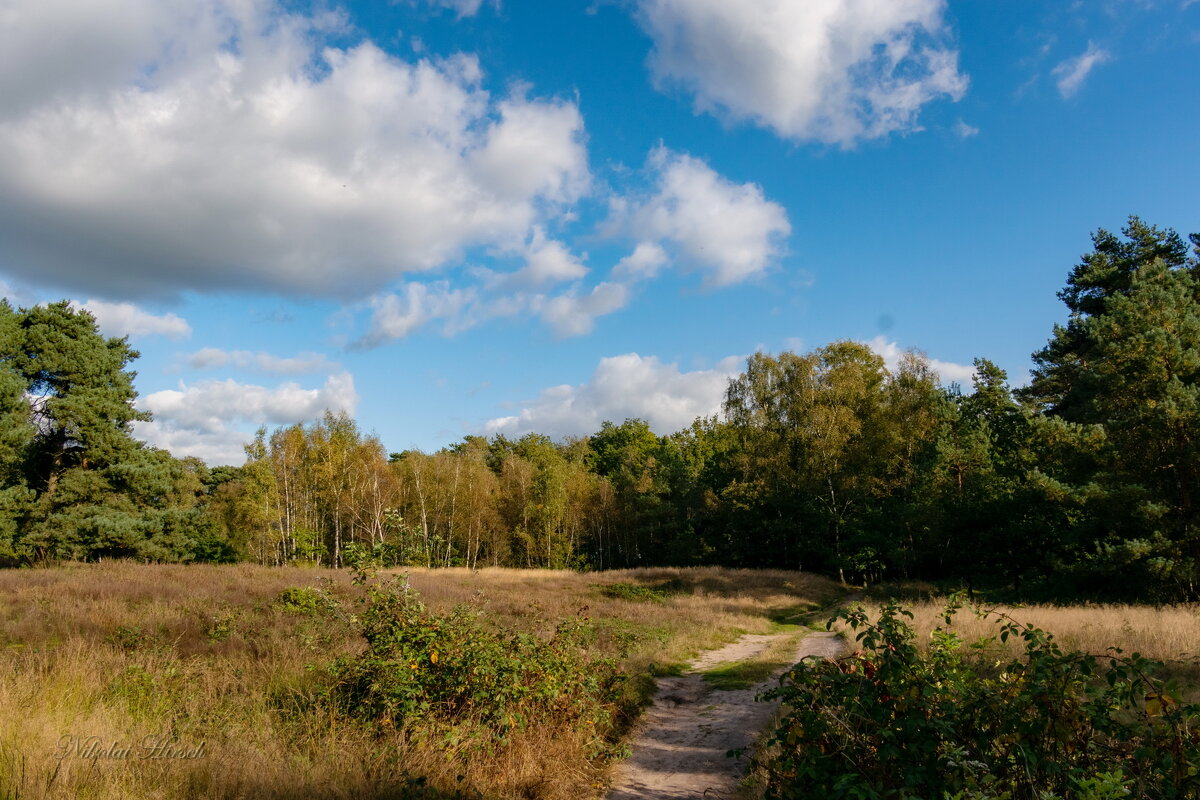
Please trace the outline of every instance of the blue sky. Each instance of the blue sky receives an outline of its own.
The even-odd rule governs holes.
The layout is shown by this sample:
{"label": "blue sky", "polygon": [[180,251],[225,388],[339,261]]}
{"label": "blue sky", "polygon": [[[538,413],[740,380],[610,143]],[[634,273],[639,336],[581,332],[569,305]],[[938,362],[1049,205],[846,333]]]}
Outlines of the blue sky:
{"label": "blue sky", "polygon": [[0,19],[0,287],[19,306],[67,297],[94,312],[109,335],[129,335],[138,350],[139,403],[156,417],[138,435],[177,454],[236,464],[252,431],[314,418],[326,407],[350,411],[390,449],[436,449],[472,433],[586,435],[605,419],[646,418],[663,434],[719,409],[724,384],[754,350],[808,349],[839,338],[862,340],[891,360],[910,347],[927,352],[946,381],[969,382],[971,359],[988,356],[1020,383],[1063,308],[1054,295],[1096,228],[1119,229],[1130,213],[1184,233],[1200,230],[1200,1],[1110,0],[1052,3],[1021,0],[584,0],[404,0],[317,4],[295,0],[9,0]]}

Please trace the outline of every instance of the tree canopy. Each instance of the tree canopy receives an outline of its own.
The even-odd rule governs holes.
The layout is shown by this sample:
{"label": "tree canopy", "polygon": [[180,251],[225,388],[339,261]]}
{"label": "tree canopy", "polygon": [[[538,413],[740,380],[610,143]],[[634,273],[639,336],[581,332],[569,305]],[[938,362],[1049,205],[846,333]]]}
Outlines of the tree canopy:
{"label": "tree canopy", "polygon": [[65,301],[18,310],[0,301],[0,469],[5,481],[0,493],[0,558],[10,563],[40,559],[74,558],[85,559],[119,556],[159,560],[232,557],[232,552],[217,539],[215,527],[202,508],[204,466],[195,460],[180,461],[135,439],[131,423],[150,417],[135,407],[134,372],[127,367],[138,355],[123,338],[102,337],[91,314]]}
{"label": "tree canopy", "polygon": [[242,467],[209,468],[195,459],[180,460],[136,440],[133,423],[149,417],[135,407],[133,351],[126,340],[101,336],[91,315],[66,302],[18,310],[0,302],[0,564],[118,556],[160,560],[252,559],[271,564],[303,562],[585,568],[712,563],[814,569],[855,581],[919,578],[998,586],[1025,596],[1124,596],[1175,601],[1200,597],[1200,497],[1200,236],[1183,237],[1132,217],[1119,235],[1100,230],[1059,293],[1068,315],[1037,354],[1030,385],[1013,391],[1007,373],[985,358],[977,359],[971,389],[943,385],[924,355],[912,351],[890,365],[863,343],[839,340],[805,353],[755,353],[727,387],[721,415],[697,419],[681,432],[655,432],[645,420],[606,421],[590,436],[558,442],[534,432],[518,438],[470,436],[435,453],[392,453],[345,414],[257,433]]}

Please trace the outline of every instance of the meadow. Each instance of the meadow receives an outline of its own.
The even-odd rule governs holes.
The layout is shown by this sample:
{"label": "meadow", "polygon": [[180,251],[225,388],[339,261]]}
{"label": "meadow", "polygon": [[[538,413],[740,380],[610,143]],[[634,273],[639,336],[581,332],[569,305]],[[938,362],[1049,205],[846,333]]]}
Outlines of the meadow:
{"label": "meadow", "polygon": [[[593,573],[506,569],[445,569],[379,573],[366,586],[353,583],[351,571],[235,565],[145,565],[111,562],[0,572],[0,798],[30,800],[49,798],[405,798],[409,797],[576,798],[602,795],[610,766],[624,755],[629,727],[649,697],[654,675],[673,674],[699,652],[730,642],[743,633],[798,632],[819,625],[848,590],[831,580],[793,571],[661,568]],[[1199,687],[1200,613],[1196,606],[1045,605],[1002,609],[1017,619],[1054,632],[1063,647],[1099,653],[1114,645],[1166,663],[1169,676]],[[503,649],[525,653],[520,680],[558,687],[563,697],[513,699],[513,714],[500,705],[500,722],[485,720],[482,704],[451,717],[434,707],[405,721],[387,711],[357,712],[336,700],[350,673],[370,700],[387,671],[459,667],[472,675],[512,655]],[[415,656],[373,662],[362,632],[371,628],[371,586],[413,591],[425,607],[414,626],[426,631]],[[909,602],[920,641],[941,621],[942,597]],[[954,630],[967,642],[996,634],[996,624],[962,611],[954,618]],[[484,661],[455,662],[459,646],[483,654]],[[456,639],[446,637],[460,618],[474,620]],[[563,641],[552,664],[538,647]],[[583,693],[578,687],[602,674],[610,677]],[[566,701],[598,706],[582,711]],[[562,639],[565,629],[587,635]],[[492,635],[492,652],[478,643]]]}
{"label": "meadow", "polygon": [[[1161,605],[1084,602],[1072,604],[1033,603],[1016,605],[979,600],[977,604],[967,603],[946,625],[942,616],[950,599],[927,586],[916,589],[912,586],[897,585],[868,597],[868,608],[878,605],[887,594],[903,597],[903,607],[914,615],[909,622],[916,631],[918,645],[925,646],[933,629],[941,626],[955,633],[967,644],[989,640],[988,651],[995,657],[1013,658],[1021,654],[1023,643],[1017,637],[1001,643],[997,637],[1002,616],[1050,632],[1061,648],[1100,656],[1117,650],[1126,655],[1135,653],[1162,664],[1159,676],[1180,683],[1182,696],[1192,702],[1200,702],[1200,603]],[[973,608],[990,613],[982,617],[973,612]]]}
{"label": "meadow", "polygon": [[842,594],[840,586],[824,578],[795,572],[707,568],[631,570],[590,574],[542,570],[411,570],[408,581],[432,614],[447,614],[456,606],[476,609],[485,627],[548,639],[565,620],[589,629],[581,658],[627,677],[612,689],[600,730],[593,719],[546,713],[508,731],[501,742],[449,736],[451,725],[382,725],[340,712],[328,699],[331,662],[363,654],[361,586],[352,584],[348,571],[251,566],[148,565],[119,562],[0,572],[0,798],[280,798],[354,798],[476,796],[492,798],[556,798],[593,796],[603,789],[606,767],[622,753],[621,737],[649,693],[650,676],[675,671],[691,656],[747,633],[773,632]]}

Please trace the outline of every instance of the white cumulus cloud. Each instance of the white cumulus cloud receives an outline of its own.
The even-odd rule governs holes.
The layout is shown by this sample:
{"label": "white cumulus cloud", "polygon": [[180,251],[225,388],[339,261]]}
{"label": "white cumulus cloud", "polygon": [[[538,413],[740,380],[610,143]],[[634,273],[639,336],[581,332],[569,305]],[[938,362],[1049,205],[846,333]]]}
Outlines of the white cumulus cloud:
{"label": "white cumulus cloud", "polygon": [[1070,98],[1079,91],[1094,68],[1099,65],[1111,60],[1111,54],[1089,41],[1087,50],[1079,56],[1065,60],[1056,66],[1052,72],[1056,79],[1056,84],[1060,94],[1064,98]]}
{"label": "white cumulus cloud", "polygon": [[760,186],[752,183],[738,184],[723,177],[699,159],[659,147],[651,154],[650,165],[658,180],[655,192],[643,199],[618,199],[614,205],[614,222],[650,248],[640,248],[621,262],[618,269],[623,275],[654,274],[662,266],[662,251],[653,249],[656,244],[669,244],[684,267],[701,271],[706,286],[723,287],[755,277],[765,271],[781,254],[783,241],[792,231],[783,206],[766,199]]}
{"label": "white cumulus cloud", "polygon": [[688,426],[698,417],[716,414],[720,411],[728,381],[741,371],[743,359],[737,356],[724,359],[713,369],[681,372],[676,364],[662,362],[656,357],[631,353],[602,359],[588,381],[578,386],[564,385],[548,388],[517,414],[489,420],[484,427],[485,432],[512,435],[537,432],[557,437],[594,433],[605,420],[620,422],[627,418],[643,418],[658,434],[667,434]]}
{"label": "white cumulus cloud", "polygon": [[580,295],[571,292],[548,299],[541,306],[540,313],[542,318],[559,337],[577,336],[592,332],[596,318],[621,309],[629,302],[630,294],[628,287],[619,283],[604,282],[597,285],[590,292]]}
{"label": "white cumulus cloud", "polygon": [[409,282],[395,292],[376,295],[369,302],[372,314],[367,331],[350,345],[354,349],[371,349],[393,340],[404,338],[434,320],[444,320],[444,331],[448,333],[470,327],[472,323],[468,321],[465,312],[478,296],[473,289],[452,289],[446,281],[429,284]]}
{"label": "white cumulus cloud", "polygon": [[613,277],[630,281],[638,281],[655,277],[661,269],[669,264],[670,260],[668,255],[660,245],[650,242],[639,242],[633,252],[621,259],[613,269]]}
{"label": "white cumulus cloud", "polygon": [[[368,303],[373,312],[366,332],[351,345],[365,350],[404,337],[432,323],[440,323],[443,334],[452,335],[492,319],[522,315],[543,320],[557,337],[581,336],[592,331],[597,318],[628,306],[637,283],[653,278],[671,264],[702,273],[704,286],[718,288],[749,280],[765,272],[780,257],[791,229],[784,207],[766,198],[758,184],[731,182],[699,159],[658,147],[649,156],[650,189],[613,199],[606,227],[609,235],[624,235],[636,241],[633,251],[612,267],[611,278],[588,287],[583,282],[589,271],[579,256],[535,224],[527,240],[500,252],[523,258],[523,266],[507,274],[476,268],[477,284],[455,289],[447,282],[409,282],[395,291],[377,294]],[[555,292],[550,288],[565,283],[570,285]]]}
{"label": "white cumulus cloud", "polygon": [[153,422],[135,423],[135,434],[152,445],[168,449],[178,457],[194,455],[211,463],[241,463],[244,457],[240,447],[252,438],[240,426],[288,425],[317,418],[327,409],[353,414],[359,400],[352,376],[345,372],[329,376],[320,388],[305,388],[292,381],[271,387],[240,383],[231,379],[202,381],[176,389],[154,392],[140,399],[138,406],[153,413]]}
{"label": "white cumulus cloud", "polygon": [[967,123],[963,119],[958,119],[953,128],[954,132],[959,138],[964,139],[975,137],[980,133],[980,129]]}
{"label": "white cumulus cloud", "polygon": [[648,158],[648,184],[643,190],[612,198],[609,219],[601,226],[605,235],[627,237],[635,242],[633,251],[613,265],[609,279],[588,285],[587,254],[577,255],[567,244],[548,235],[543,224],[533,224],[524,239],[492,248],[495,256],[520,260],[521,267],[505,272],[478,267],[466,271],[475,281],[459,288],[446,281],[409,281],[392,290],[375,294],[366,302],[372,313],[365,332],[351,343],[353,349],[371,349],[436,324],[443,335],[453,335],[493,319],[518,316],[541,320],[558,337],[580,336],[592,332],[597,318],[627,307],[638,283],[652,279],[670,265],[701,273],[705,287],[719,288],[760,276],[779,259],[791,229],[783,206],[767,199],[758,184],[731,182],[699,159],[658,146]]}
{"label": "white cumulus cloud", "polygon": [[7,0],[0,11],[0,268],[24,278],[110,296],[170,296],[188,289],[261,289],[297,294],[361,297],[412,271],[439,268],[473,246],[512,248],[527,240],[533,226],[554,218],[590,184],[582,118],[574,101],[530,97],[524,88],[497,99],[481,87],[481,65],[469,55],[405,62],[364,39],[342,47],[325,46],[331,32],[353,35],[341,15],[292,13],[278,0],[126,0],[97,4],[52,0]]}
{"label": "white cumulus cloud", "polygon": [[917,129],[920,108],[939,98],[960,99],[968,82],[958,69],[958,53],[951,44],[945,17],[946,0],[648,0],[636,0],[638,19],[655,44],[648,63],[658,85],[680,85],[694,94],[696,109],[752,121],[792,140],[812,140],[849,145],[858,140]]}
{"label": "white cumulus cloud", "polygon": [[453,290],[445,281],[433,284],[408,283],[397,292],[378,295],[371,299],[372,314],[366,332],[351,344],[352,349],[367,350],[403,338],[428,325],[438,323],[443,335],[453,335],[492,319],[519,316],[542,320],[556,336],[562,338],[583,335],[592,331],[596,318],[616,311],[628,304],[632,292],[623,283],[603,282],[586,291],[579,284],[557,294],[524,291],[496,292],[494,283]]}
{"label": "white cumulus cloud", "polygon": [[126,336],[137,337],[151,335],[160,335],[173,340],[188,339],[192,333],[191,327],[184,319],[173,313],[155,315],[127,302],[109,302],[93,299],[89,299],[80,306],[96,318],[98,327],[105,335],[119,337]]}
{"label": "white cumulus cloud", "polygon": [[535,288],[583,278],[588,271],[579,258],[562,242],[548,238],[540,227],[535,227],[529,243],[523,248],[524,266],[514,272],[505,274],[487,274],[488,283],[494,288]]}
{"label": "white cumulus cloud", "polygon": [[177,458],[190,457],[199,458],[211,466],[226,465],[241,465],[245,460],[244,446],[251,441],[253,435],[229,426],[217,431],[201,431],[173,427],[169,424],[156,421],[134,423],[135,435],[152,446],[166,450]]}

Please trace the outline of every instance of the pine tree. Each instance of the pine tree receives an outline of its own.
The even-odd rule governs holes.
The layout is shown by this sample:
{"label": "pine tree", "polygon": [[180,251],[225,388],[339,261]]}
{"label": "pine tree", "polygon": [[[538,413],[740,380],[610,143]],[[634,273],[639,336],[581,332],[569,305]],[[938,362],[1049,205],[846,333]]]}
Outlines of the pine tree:
{"label": "pine tree", "polygon": [[25,381],[32,400],[37,434],[33,443],[30,462],[34,486],[48,498],[54,495],[64,474],[73,469],[102,469],[128,459],[141,445],[132,435],[131,422],[149,419],[149,415],[133,407],[137,394],[132,385],[136,374],[126,366],[140,355],[122,338],[105,338],[99,333],[94,316],[75,307],[68,301],[25,309],[19,324],[21,335],[14,366]]}
{"label": "pine tree", "polygon": [[1105,439],[1090,475],[1085,523],[1094,528],[1092,552],[1084,554],[1100,582],[1119,572],[1132,589],[1158,590],[1165,597],[1196,596],[1200,578],[1197,481],[1200,476],[1200,236],[1192,234],[1192,252],[1176,232],[1148,226],[1133,216],[1120,238],[1102,230],[1093,237],[1095,247],[1073,271],[1060,295],[1072,313],[1066,326],[1057,326],[1047,347],[1033,355],[1038,366],[1024,397],[1061,421],[1102,427]]}
{"label": "pine tree", "polygon": [[22,336],[19,313],[12,308],[6,300],[0,300],[0,566],[15,564],[20,561],[18,541],[22,520],[28,513],[35,494],[27,485],[25,469],[35,432],[30,416],[30,407],[25,397],[26,383],[14,365]]}
{"label": "pine tree", "polygon": [[192,560],[198,558],[228,558],[230,553],[211,518],[197,504],[205,490],[195,468],[135,439],[131,425],[150,416],[135,408],[134,372],[127,365],[138,356],[125,339],[101,336],[93,315],[65,301],[16,311],[4,302],[0,306],[0,563],[59,558],[88,559],[114,556],[158,560]]}

